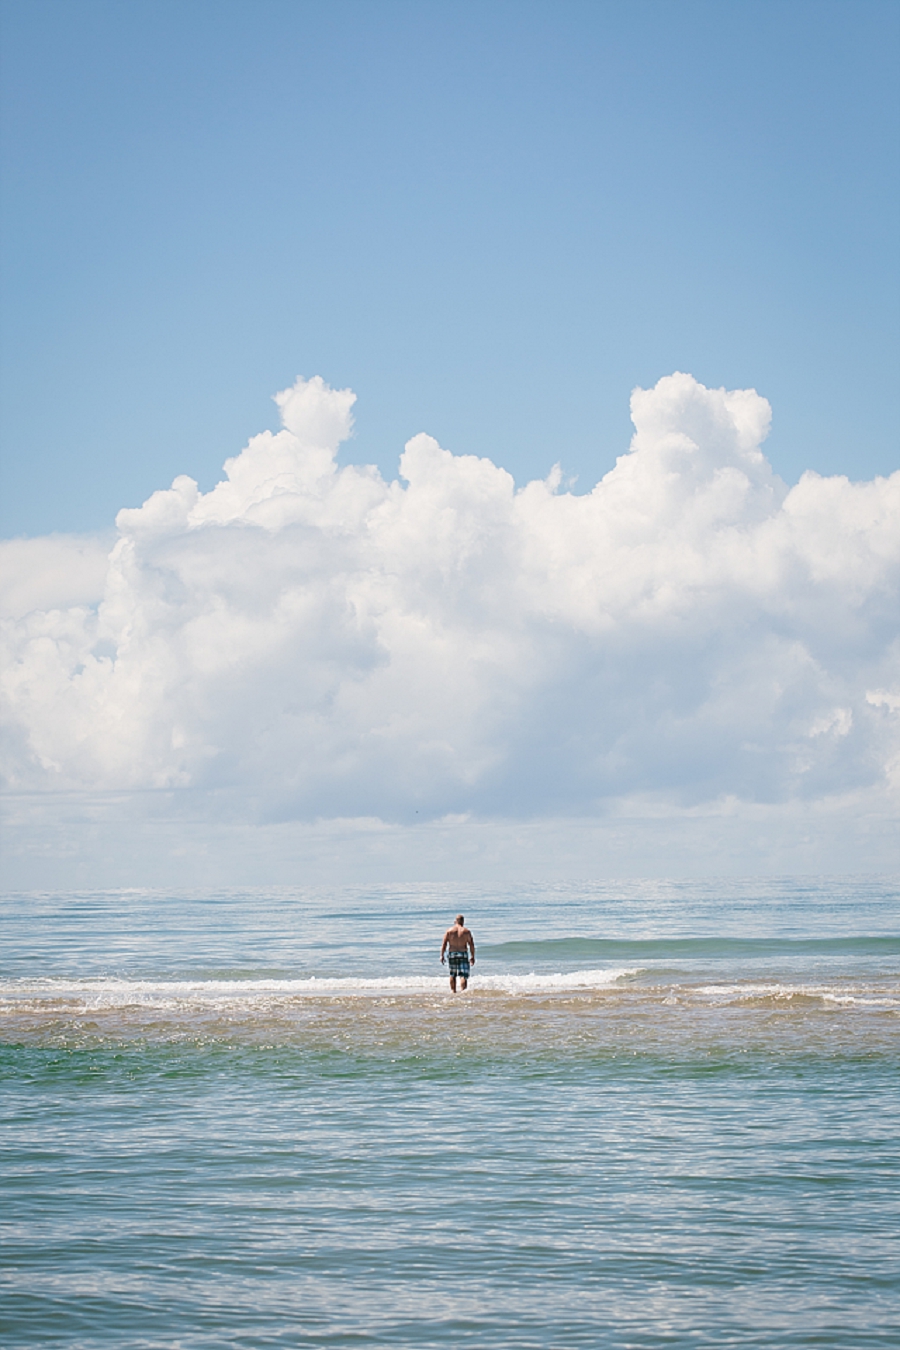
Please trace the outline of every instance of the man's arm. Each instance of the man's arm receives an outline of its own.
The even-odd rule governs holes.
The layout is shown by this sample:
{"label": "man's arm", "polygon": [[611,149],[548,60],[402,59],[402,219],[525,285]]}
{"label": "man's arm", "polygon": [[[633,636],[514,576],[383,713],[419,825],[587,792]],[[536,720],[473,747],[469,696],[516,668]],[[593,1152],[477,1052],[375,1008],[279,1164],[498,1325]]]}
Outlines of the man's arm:
{"label": "man's arm", "polygon": [[471,963],[475,964],[475,948],[474,939],[471,931],[467,930],[467,944],[470,950],[470,954]]}
{"label": "man's arm", "polygon": [[449,930],[444,936],[441,948],[440,960],[443,965],[445,962],[445,952],[449,942]]}

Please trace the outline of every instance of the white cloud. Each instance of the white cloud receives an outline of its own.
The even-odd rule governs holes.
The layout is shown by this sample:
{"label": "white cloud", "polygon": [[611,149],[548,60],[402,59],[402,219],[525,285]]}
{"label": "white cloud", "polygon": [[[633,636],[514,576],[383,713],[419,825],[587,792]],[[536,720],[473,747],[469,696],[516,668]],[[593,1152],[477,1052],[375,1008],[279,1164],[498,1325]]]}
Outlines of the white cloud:
{"label": "white cloud", "polygon": [[35,610],[50,610],[82,605],[97,605],[103,596],[111,541],[88,536],[53,535],[43,538],[0,540],[0,617],[18,619]]}
{"label": "white cloud", "polygon": [[753,391],[710,390],[678,373],[634,394],[632,447],[587,496],[558,491],[559,474],[517,490],[510,475],[487,459],[449,454],[427,435],[414,436],[400,458],[401,480],[386,484],[374,469],[336,466],[337,445],[351,433],[353,395],[312,379],[277,396],[284,430],[257,436],[225,466],[226,478],[206,495],[184,476],[137,509],[120,511],[99,605],[92,561],[77,586],[59,541],[27,541],[32,563],[47,579],[30,592],[18,572],[4,632],[3,688],[9,785],[18,790],[226,789],[250,800],[263,818],[374,817],[392,819],[590,814],[641,793],[686,809],[704,803],[814,801],[852,792],[890,791],[900,743],[900,475],[857,484],[807,473],[791,491],[774,475],[760,448],[769,428],[770,405]]}

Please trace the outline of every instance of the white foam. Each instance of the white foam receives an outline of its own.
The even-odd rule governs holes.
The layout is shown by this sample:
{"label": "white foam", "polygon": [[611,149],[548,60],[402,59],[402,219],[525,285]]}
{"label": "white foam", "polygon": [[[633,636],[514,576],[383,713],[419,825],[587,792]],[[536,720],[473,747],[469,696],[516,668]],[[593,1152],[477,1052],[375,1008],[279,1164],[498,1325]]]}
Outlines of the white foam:
{"label": "white foam", "polygon": [[[138,1006],[250,1007],[301,998],[434,994],[449,990],[447,975],[433,976],[389,976],[378,978],[332,977],[309,977],[301,979],[187,980],[150,981],[103,977],[88,979],[44,978],[0,981],[0,1011],[21,1009],[24,1004],[40,1003],[46,1009],[71,1010],[73,1005],[86,1012]],[[511,994],[572,991],[606,987],[636,972],[628,968],[581,970],[567,973],[473,976],[469,987]]]}
{"label": "white foam", "polygon": [[575,990],[605,987],[640,973],[637,968],[619,968],[611,970],[589,969],[563,973],[511,975],[513,974],[478,976],[478,985],[508,993]]}
{"label": "white foam", "polygon": [[886,996],[874,996],[857,991],[851,992],[845,988],[837,989],[828,985],[769,983],[707,985],[699,988],[695,991],[698,996],[726,1002],[747,1002],[762,998],[770,998],[788,1000],[795,997],[814,998],[839,1006],[856,1006],[892,1008],[900,1006],[900,999]]}
{"label": "white foam", "polygon": [[822,994],[823,1002],[833,1003],[839,1006],[854,1006],[888,1008],[889,1009],[900,1008],[900,998],[880,997],[861,997],[856,995],[826,993]]}

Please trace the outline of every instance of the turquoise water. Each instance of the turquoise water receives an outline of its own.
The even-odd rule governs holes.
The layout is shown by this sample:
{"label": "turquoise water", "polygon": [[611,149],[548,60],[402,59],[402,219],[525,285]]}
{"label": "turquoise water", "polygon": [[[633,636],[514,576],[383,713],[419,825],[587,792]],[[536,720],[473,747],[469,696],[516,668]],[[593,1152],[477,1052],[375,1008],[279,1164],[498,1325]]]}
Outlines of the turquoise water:
{"label": "turquoise water", "polygon": [[[900,1342],[900,889],[894,881],[628,883],[489,889],[430,886],[173,897],[143,892],[5,897],[0,912],[0,1116],[3,1168],[0,1340],[4,1346],[126,1347],[518,1347],[895,1346]],[[462,907],[479,946],[470,991],[453,999],[436,958],[443,930]]]}

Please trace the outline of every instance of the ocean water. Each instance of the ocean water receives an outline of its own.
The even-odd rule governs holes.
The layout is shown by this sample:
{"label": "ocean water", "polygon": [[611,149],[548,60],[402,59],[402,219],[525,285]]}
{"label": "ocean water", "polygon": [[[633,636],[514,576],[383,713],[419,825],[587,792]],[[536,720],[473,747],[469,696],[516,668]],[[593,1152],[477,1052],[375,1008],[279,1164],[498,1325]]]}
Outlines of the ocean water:
{"label": "ocean water", "polygon": [[[897,881],[870,879],[579,884],[498,888],[419,886],[190,895],[141,892],[7,896],[0,907],[0,1129],[2,1136],[0,1345],[108,1347],[541,1347],[896,1347],[900,1342],[900,895]],[[437,958],[441,935],[460,908],[475,933],[478,956],[468,994],[452,997]]]}

